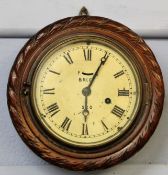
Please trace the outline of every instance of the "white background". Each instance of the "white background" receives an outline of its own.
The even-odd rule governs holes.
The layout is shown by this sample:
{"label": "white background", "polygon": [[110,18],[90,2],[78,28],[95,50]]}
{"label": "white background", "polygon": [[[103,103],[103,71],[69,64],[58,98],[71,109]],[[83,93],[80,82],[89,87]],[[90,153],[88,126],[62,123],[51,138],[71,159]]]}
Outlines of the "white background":
{"label": "white background", "polygon": [[22,0],[15,0],[11,1],[7,0],[0,0],[0,175],[21,174],[28,175],[32,174],[41,175],[47,174],[48,175],[63,175],[67,174],[72,175],[77,173],[52,166],[51,166],[34,154],[21,140],[17,134],[11,122],[6,103],[6,90],[8,75],[14,60],[17,54],[21,48],[28,39],[22,37],[29,37],[42,27],[56,20],[69,16],[77,15],[80,8],[84,5],[87,7],[91,15],[107,17],[123,23],[133,29],[142,36],[149,37],[146,41],[152,49],[161,67],[163,73],[165,84],[165,103],[162,117],[154,135],[141,151],[127,161],[115,167],[106,170],[86,173],[80,173],[91,175],[91,174],[116,175],[151,175],[168,175],[168,119],[167,115],[168,111],[167,105],[168,101],[168,82],[167,78],[168,74],[168,38],[168,12],[168,0],[120,0],[116,1],[112,0],[33,0],[26,1]]}

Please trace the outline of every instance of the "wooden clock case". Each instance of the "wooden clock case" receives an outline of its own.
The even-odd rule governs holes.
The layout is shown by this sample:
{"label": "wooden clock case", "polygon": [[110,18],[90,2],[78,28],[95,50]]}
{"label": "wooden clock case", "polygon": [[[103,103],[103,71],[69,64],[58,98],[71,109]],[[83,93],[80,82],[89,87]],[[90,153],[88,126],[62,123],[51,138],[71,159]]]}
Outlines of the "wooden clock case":
{"label": "wooden clock case", "polygon": [[[153,133],[159,121],[162,110],[164,98],[164,86],[161,71],[153,53],[141,37],[125,26],[121,24],[106,18],[89,16],[77,16],[60,20],[44,28],[32,37],[25,45],[19,53],[14,63],[10,73],[7,92],[8,106],[13,123],[18,133],[25,143],[40,157],[53,164],[73,170],[91,170],[110,167],[127,159],[143,147]],[[68,146],[56,140],[46,133],[40,125],[36,122],[34,114],[31,109],[30,98],[31,81],[30,74],[36,67],[34,63],[39,61],[41,59],[40,55],[48,50],[53,43],[59,40],[79,34],[87,34],[85,33],[101,36],[117,43],[127,50],[134,57],[134,61],[140,73],[143,91],[141,105],[135,121],[133,123],[130,129],[119,139],[102,147],[98,147],[93,149],[80,149]]]}

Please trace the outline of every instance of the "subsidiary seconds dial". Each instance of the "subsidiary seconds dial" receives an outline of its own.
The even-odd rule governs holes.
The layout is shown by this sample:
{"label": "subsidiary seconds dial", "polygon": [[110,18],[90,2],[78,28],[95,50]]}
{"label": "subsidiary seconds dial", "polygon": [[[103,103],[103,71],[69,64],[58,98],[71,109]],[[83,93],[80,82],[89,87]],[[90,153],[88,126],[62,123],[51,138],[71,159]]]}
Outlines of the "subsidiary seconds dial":
{"label": "subsidiary seconds dial", "polygon": [[127,54],[119,50],[116,46],[112,46],[100,39],[87,38],[86,40],[81,39],[68,41],[53,49],[45,55],[35,72],[33,79],[32,96],[32,102],[34,110],[39,121],[49,133],[53,135],[57,139],[74,146],[85,147],[92,147],[102,145],[114,140],[123,134],[129,127],[133,121],[138,111],[141,97],[141,87],[138,72],[133,64],[129,60]]}

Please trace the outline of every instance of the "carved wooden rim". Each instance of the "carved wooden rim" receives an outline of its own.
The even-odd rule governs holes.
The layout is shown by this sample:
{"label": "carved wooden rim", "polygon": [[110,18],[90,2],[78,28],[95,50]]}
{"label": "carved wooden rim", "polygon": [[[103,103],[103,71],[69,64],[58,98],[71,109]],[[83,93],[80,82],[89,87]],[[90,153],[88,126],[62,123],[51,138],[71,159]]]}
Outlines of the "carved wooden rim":
{"label": "carved wooden rim", "polygon": [[[153,133],[159,121],[163,107],[164,95],[164,86],[161,71],[155,57],[150,49],[146,44],[143,39],[128,28],[123,25],[108,19],[100,17],[79,16],[77,17],[67,18],[56,22],[46,27],[35,35],[27,42],[18,55],[11,70],[8,83],[7,95],[8,97],[8,106],[13,123],[18,133],[26,144],[37,154],[44,159],[61,167],[65,167],[74,170],[90,170],[109,167],[127,159],[139,150],[148,140]],[[31,62],[40,51],[56,40],[60,39],[65,36],[70,36],[78,32],[79,33],[90,33],[99,34],[117,41],[127,48],[135,56],[139,63],[142,71],[146,75],[145,79],[149,85],[145,94],[149,98],[143,114],[142,119],[139,123],[138,127],[134,129],[133,134],[129,136],[129,142],[126,142],[116,150],[109,149],[106,153],[100,154],[96,157],[88,154],[87,157],[77,153],[71,153],[60,148],[51,142],[47,142],[44,137],[34,125],[24,99],[23,94],[23,89],[30,85],[25,83],[28,76],[31,65]]]}

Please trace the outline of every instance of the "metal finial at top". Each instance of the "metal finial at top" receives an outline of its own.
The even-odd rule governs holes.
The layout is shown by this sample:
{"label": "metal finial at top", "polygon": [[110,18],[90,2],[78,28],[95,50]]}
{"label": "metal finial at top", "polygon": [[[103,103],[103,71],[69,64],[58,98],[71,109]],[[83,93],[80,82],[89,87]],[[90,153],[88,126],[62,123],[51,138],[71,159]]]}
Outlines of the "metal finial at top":
{"label": "metal finial at top", "polygon": [[85,16],[89,15],[89,13],[86,7],[82,7],[79,13],[80,17],[81,16],[87,15]]}

